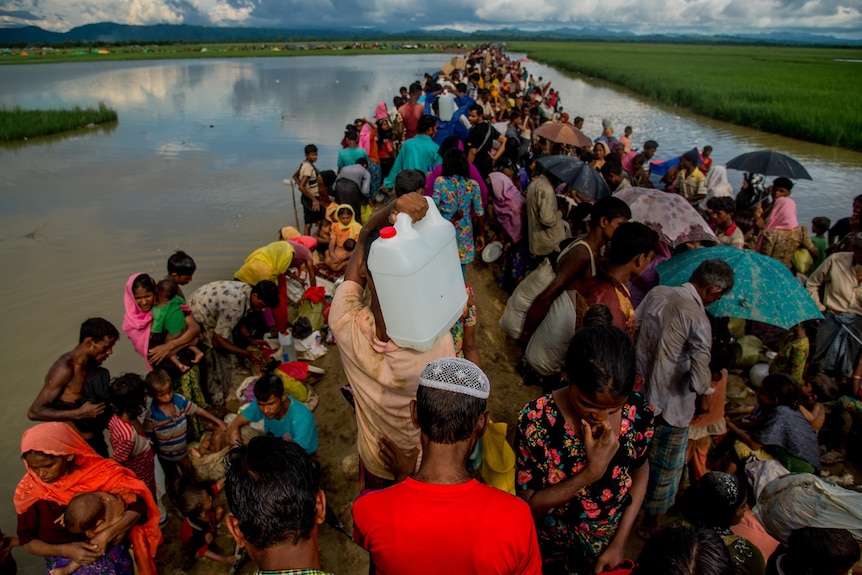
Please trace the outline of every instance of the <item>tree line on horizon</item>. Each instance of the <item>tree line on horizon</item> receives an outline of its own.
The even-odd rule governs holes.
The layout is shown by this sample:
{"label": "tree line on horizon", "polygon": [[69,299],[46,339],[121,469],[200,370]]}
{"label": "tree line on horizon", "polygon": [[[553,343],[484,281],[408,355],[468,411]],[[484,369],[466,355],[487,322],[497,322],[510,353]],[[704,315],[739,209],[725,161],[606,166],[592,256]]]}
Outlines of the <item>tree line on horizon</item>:
{"label": "tree line on horizon", "polygon": [[756,35],[717,35],[713,36],[652,34],[639,36],[628,32],[618,32],[601,28],[576,29],[566,28],[536,32],[508,29],[488,30],[464,33],[455,30],[386,32],[375,29],[352,30],[322,29],[222,28],[201,26],[160,24],[149,26],[134,26],[107,22],[76,27],[64,33],[53,32],[34,26],[0,28],[0,46],[11,48],[23,48],[34,45],[62,48],[125,46],[141,44],[159,45],[246,42],[304,42],[325,41],[334,42],[369,41],[392,42],[420,41],[463,42],[538,41],[566,41],[704,44],[802,45],[832,47],[859,47],[862,42],[812,34],[773,32]]}

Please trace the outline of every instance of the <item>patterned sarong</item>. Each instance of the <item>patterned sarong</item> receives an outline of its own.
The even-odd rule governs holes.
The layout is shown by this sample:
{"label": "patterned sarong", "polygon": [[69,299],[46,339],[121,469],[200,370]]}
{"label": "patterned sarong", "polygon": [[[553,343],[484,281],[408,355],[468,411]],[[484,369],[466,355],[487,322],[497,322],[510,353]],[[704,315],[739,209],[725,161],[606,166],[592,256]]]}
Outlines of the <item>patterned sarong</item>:
{"label": "patterned sarong", "polygon": [[643,507],[646,512],[652,514],[660,514],[668,510],[674,503],[684,466],[688,437],[688,428],[680,428],[669,425],[659,416],[655,421],[655,433],[649,448],[648,456],[650,465],[649,476],[649,481]]}

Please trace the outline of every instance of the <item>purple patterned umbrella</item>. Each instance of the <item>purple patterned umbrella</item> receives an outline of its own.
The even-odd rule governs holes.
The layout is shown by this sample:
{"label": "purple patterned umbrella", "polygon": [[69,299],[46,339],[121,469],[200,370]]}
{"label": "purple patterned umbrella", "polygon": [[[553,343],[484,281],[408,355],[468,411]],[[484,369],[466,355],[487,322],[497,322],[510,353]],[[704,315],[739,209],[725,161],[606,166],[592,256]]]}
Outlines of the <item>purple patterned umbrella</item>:
{"label": "purple patterned umbrella", "polygon": [[700,214],[681,196],[674,193],[653,189],[632,187],[616,192],[614,196],[626,202],[632,211],[632,220],[645,224],[657,232],[663,241],[674,247],[687,242],[700,241],[718,242],[715,234]]}

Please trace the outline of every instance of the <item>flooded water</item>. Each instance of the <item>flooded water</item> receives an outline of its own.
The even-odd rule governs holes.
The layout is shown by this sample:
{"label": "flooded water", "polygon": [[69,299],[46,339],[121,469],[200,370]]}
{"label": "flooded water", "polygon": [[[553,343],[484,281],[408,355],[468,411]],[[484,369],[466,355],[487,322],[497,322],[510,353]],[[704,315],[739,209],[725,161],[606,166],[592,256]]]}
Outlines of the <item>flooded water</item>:
{"label": "flooded water", "polygon": [[[15,532],[12,492],[24,469],[17,456],[21,431],[29,425],[25,415],[54,359],[75,346],[78,326],[87,317],[102,316],[121,326],[123,285],[130,274],[144,271],[161,276],[167,256],[179,247],[194,255],[199,270],[188,292],[208,281],[230,277],[250,251],[275,239],[279,227],[295,223],[294,203],[282,181],[297,169],[307,142],[320,146],[319,168],[334,167],[344,125],[363,115],[370,117],[377,101],[391,101],[398,88],[441,66],[447,55],[402,55],[394,56],[316,57],[148,62],[120,62],[0,67],[0,105],[42,108],[97,105],[100,100],[120,113],[118,125],[0,148],[0,313],[4,321],[0,341],[5,396],[0,405],[0,457],[10,465],[0,479],[0,529]],[[586,117],[585,132],[598,136],[602,117],[611,119],[620,133],[625,125],[633,125],[636,146],[651,137],[660,143],[658,158],[667,158],[698,145],[713,145],[716,165],[749,150],[772,148],[793,156],[805,165],[815,180],[799,182],[794,192],[803,224],[818,214],[834,219],[847,215],[862,176],[862,154],[795,141],[708,120],[647,102],[602,84],[571,78],[538,64],[526,65],[561,91],[565,110]],[[124,339],[105,365],[114,373],[143,370],[143,363]],[[22,573],[40,573],[39,562],[17,551]],[[737,188],[742,174],[730,172],[732,182]]]}

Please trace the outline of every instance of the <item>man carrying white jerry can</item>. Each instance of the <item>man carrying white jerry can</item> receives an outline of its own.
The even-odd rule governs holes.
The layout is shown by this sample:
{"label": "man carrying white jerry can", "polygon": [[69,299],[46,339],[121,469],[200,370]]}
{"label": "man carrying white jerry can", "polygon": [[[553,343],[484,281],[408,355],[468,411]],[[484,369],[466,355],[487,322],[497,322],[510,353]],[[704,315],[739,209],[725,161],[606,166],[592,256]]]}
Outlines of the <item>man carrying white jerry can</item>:
{"label": "man carrying white jerry can", "polygon": [[[417,193],[408,193],[373,215],[363,228],[346,270],[343,284],[336,289],[330,312],[330,324],[353,396],[357,420],[360,491],[381,489],[394,484],[395,471],[406,468],[413,473],[419,456],[420,432],[410,422],[410,400],[415,399],[421,372],[432,360],[454,356],[454,346],[449,330],[462,312],[467,299],[452,225],[441,217],[433,201]],[[367,305],[363,296],[367,284],[372,301]]]}

